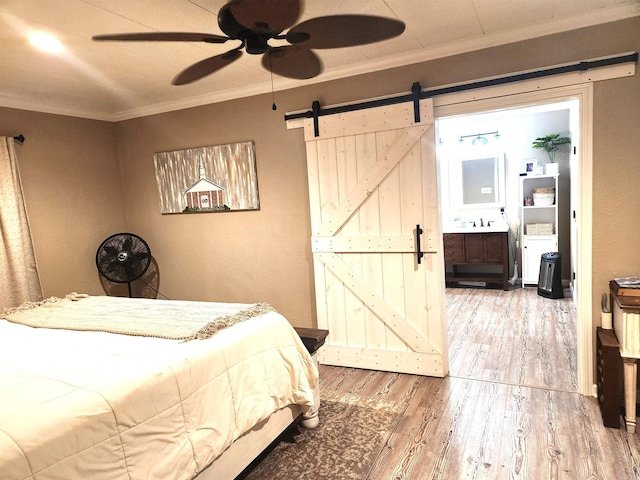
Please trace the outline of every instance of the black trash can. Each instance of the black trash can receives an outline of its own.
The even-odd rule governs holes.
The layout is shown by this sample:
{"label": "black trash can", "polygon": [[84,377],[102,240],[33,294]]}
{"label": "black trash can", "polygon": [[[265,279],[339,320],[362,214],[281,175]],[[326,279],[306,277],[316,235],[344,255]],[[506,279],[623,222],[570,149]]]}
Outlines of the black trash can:
{"label": "black trash can", "polygon": [[558,252],[549,252],[541,255],[541,259],[537,293],[541,296],[554,299],[563,298],[563,290],[561,278],[562,260],[562,255]]}

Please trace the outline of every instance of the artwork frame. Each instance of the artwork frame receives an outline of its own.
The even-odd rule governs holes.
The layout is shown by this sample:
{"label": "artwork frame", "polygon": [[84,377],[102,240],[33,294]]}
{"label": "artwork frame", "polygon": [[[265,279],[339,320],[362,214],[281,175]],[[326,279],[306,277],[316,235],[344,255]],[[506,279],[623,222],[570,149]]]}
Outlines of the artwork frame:
{"label": "artwork frame", "polygon": [[210,213],[226,211],[236,211],[259,210],[260,207],[254,142],[250,141],[154,153],[153,157],[161,214],[192,213]]}
{"label": "artwork frame", "polygon": [[527,174],[528,175],[532,175],[534,174],[537,167],[537,160],[535,159],[527,159],[529,160],[524,160],[522,166],[522,172]]}

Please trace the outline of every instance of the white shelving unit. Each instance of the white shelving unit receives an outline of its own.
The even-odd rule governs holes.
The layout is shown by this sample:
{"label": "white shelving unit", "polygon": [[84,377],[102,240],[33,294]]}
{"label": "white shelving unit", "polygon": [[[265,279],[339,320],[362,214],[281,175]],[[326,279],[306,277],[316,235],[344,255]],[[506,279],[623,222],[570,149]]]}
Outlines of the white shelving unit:
{"label": "white shelving unit", "polygon": [[[521,213],[520,217],[521,225],[522,273],[522,286],[531,285],[537,285],[539,274],[541,255],[545,253],[558,251],[558,210],[557,206],[558,190],[558,175],[538,175],[534,176],[523,176],[520,183]],[[555,195],[552,205],[545,205],[527,204],[526,200],[534,198],[533,193],[536,188],[553,187]]]}

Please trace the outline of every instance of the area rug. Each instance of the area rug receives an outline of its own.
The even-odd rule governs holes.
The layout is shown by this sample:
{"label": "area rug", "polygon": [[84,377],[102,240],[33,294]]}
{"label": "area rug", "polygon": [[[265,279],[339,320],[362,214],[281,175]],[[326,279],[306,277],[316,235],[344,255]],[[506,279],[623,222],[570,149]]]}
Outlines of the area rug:
{"label": "area rug", "polygon": [[353,480],[366,479],[373,463],[382,450],[388,438],[401,417],[400,407],[395,403],[352,395],[328,400],[322,400],[320,410],[320,424],[316,429],[310,430],[299,428],[300,434],[296,435],[294,441],[283,440],[248,473],[240,477],[246,480]]}

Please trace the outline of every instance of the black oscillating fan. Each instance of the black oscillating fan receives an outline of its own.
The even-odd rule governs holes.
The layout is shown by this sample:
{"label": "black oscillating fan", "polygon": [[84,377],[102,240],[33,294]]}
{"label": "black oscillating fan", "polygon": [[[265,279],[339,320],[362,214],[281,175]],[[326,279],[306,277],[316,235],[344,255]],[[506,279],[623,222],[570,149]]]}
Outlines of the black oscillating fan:
{"label": "black oscillating fan", "polygon": [[147,270],[151,262],[151,254],[150,249],[146,241],[139,236],[131,233],[117,233],[105,239],[99,247],[96,254],[96,264],[99,272],[103,277],[112,282],[119,283],[127,283],[129,296],[132,297],[131,282],[141,277]]}

